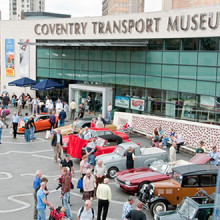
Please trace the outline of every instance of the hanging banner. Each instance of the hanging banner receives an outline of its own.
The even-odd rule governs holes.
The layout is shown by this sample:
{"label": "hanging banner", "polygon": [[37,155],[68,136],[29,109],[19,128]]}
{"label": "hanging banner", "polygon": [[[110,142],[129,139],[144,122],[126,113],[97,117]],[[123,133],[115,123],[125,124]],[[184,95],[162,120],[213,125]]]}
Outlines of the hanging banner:
{"label": "hanging banner", "polygon": [[22,44],[24,43],[28,43],[29,41],[29,39],[20,39],[20,52],[19,50],[20,56],[20,77],[29,77],[29,66],[30,50],[30,46],[26,44]]}
{"label": "hanging banner", "polygon": [[131,109],[140,111],[144,111],[144,109],[145,101],[141,99],[137,99],[131,98]]}
{"label": "hanging banner", "polygon": [[5,72],[6,76],[14,76],[14,39],[5,39],[5,51],[6,63],[5,61],[6,65],[5,68],[6,68]]}
{"label": "hanging banner", "polygon": [[125,108],[129,108],[129,104],[130,98],[121,96],[115,96],[115,106]]}

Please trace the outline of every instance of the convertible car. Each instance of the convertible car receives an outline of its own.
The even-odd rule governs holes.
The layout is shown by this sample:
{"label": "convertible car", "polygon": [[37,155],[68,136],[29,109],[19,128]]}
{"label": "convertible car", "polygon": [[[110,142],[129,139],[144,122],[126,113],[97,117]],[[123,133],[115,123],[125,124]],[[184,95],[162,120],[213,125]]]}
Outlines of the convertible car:
{"label": "convertible car", "polygon": [[141,188],[144,184],[153,182],[158,181],[170,179],[171,177],[170,173],[171,173],[173,167],[175,167],[190,164],[206,164],[211,158],[206,154],[198,154],[189,160],[190,161],[179,160],[172,163],[165,162],[161,160],[154,161],[150,166],[137,168],[133,169],[125,170],[118,172],[116,176],[115,181],[119,188],[128,193],[133,194],[138,193]]}
{"label": "convertible car", "polygon": [[[48,114],[37,114],[35,120],[34,119],[35,123],[35,132],[45,130],[50,130],[51,125],[49,121],[50,119],[50,115]],[[20,125],[17,130],[17,133],[23,134],[24,132],[24,128],[25,124],[23,120],[20,120]],[[58,122],[58,116],[56,116],[56,122]]]}

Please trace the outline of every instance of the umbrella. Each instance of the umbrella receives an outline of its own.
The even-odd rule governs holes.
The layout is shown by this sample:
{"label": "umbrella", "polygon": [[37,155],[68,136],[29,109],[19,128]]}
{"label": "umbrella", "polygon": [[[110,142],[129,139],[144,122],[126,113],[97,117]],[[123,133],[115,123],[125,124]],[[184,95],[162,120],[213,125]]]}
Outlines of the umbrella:
{"label": "umbrella", "polygon": [[31,85],[31,90],[43,91],[52,89],[57,88],[63,88],[65,87],[61,84],[49,79],[45,79],[47,80],[44,80],[32,86]]}
{"label": "umbrella", "polygon": [[24,87],[28,87],[33,85],[37,83],[37,81],[31,79],[26,77],[24,77],[17,80],[15,80],[13,81],[8,83],[9,86],[13,86]]}

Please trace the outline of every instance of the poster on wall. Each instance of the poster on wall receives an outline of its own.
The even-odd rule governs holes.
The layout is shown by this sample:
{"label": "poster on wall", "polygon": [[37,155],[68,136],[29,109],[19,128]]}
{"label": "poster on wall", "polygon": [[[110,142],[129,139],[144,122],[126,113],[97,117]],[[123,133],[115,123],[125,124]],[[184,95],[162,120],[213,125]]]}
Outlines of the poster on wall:
{"label": "poster on wall", "polygon": [[20,39],[20,51],[19,49],[20,57],[20,77],[29,77],[29,66],[30,50],[30,46],[26,44],[24,44],[29,42],[29,39]]}
{"label": "poster on wall", "polygon": [[115,106],[125,108],[129,108],[129,106],[130,98],[121,96],[115,96]]}
{"label": "poster on wall", "polygon": [[144,100],[131,98],[131,109],[140,111],[144,111],[145,101]]}
{"label": "poster on wall", "polygon": [[5,71],[5,75],[8,76],[14,76],[14,39],[5,39],[5,59],[6,57],[5,66],[6,64],[5,69],[6,67]]}

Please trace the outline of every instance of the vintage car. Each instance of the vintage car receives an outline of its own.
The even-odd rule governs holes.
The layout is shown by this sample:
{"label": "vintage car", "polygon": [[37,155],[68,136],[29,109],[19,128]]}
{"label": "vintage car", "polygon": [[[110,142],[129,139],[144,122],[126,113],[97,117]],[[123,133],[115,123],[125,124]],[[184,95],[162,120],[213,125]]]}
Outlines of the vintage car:
{"label": "vintage car", "polygon": [[168,154],[167,156],[167,152],[159,148],[142,148],[137,144],[133,142],[128,142],[120,144],[115,148],[114,152],[109,154],[103,155],[96,157],[96,160],[102,160],[107,169],[109,178],[115,178],[118,171],[127,169],[126,168],[126,153],[129,147],[133,147],[135,155],[134,168],[138,167],[149,166],[153,161],[158,160],[167,160]]}
{"label": "vintage car", "polygon": [[152,182],[163,180],[170,179],[171,177],[172,168],[174,167],[181,166],[189,164],[205,164],[211,159],[208,154],[197,154],[189,161],[179,160],[171,163],[166,162],[162,160],[157,160],[150,164],[150,166],[125,170],[118,172],[115,179],[116,184],[124,191],[128,193],[133,194],[139,192],[139,191],[143,185],[144,184],[148,184]]}
{"label": "vintage car", "polygon": [[[8,109],[4,109],[6,114],[6,116],[10,114],[10,110]],[[0,116],[1,114],[1,109],[0,111]]]}
{"label": "vintage car", "polygon": [[[86,149],[86,145],[92,140],[84,140],[80,138],[76,135],[69,135],[69,141],[67,147],[67,153],[70,154],[71,157],[80,159],[85,153]],[[104,154],[112,153],[116,147],[117,145],[116,141],[118,141],[118,138],[122,143],[122,138],[118,136],[114,135],[114,136],[118,137],[117,138],[114,142],[113,135],[110,135],[108,140],[107,135],[103,137],[107,138],[106,139],[104,139],[100,137],[97,138],[95,143],[96,145],[96,149],[95,156],[98,156]]]}
{"label": "vintage car", "polygon": [[[43,114],[37,114],[35,120],[34,118],[35,126],[35,132],[45,130],[50,130],[51,124],[49,121],[50,120],[50,116],[49,114],[45,114],[41,113]],[[20,125],[17,130],[17,133],[22,134],[24,133],[24,130],[25,124],[23,120],[20,120]],[[56,116],[56,122],[58,122],[58,116]]]}
{"label": "vintage car", "polygon": [[185,197],[189,196],[193,196],[197,193],[199,188],[201,188],[206,191],[209,195],[215,192],[218,169],[215,165],[198,165],[192,164],[194,165],[189,165],[181,166],[173,168],[172,174],[170,179],[142,185],[139,194],[139,198],[142,203],[150,208],[150,211],[153,216],[159,212],[166,211],[170,205],[177,206],[181,201]]}
{"label": "vintage car", "polygon": [[207,220],[213,216],[214,208],[214,194],[210,195],[212,196],[192,197],[187,197],[183,199],[178,207],[175,211],[171,211],[161,212],[157,213],[154,218],[156,220],[197,220]]}

